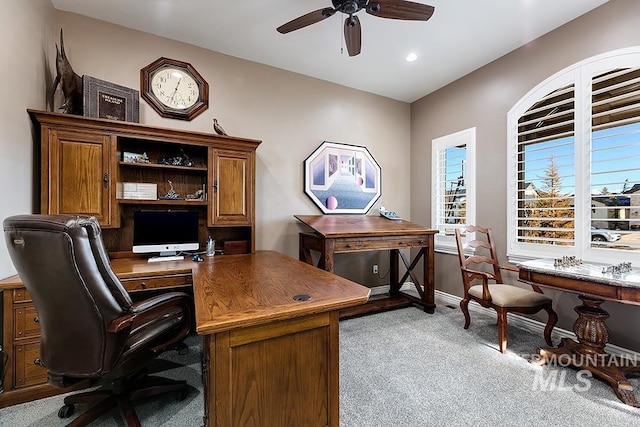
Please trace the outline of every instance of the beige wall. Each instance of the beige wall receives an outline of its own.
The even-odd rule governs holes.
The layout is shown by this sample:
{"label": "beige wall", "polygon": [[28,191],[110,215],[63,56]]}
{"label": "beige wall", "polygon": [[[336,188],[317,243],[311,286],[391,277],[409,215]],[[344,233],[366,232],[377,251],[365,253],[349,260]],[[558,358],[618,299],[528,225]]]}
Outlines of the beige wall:
{"label": "beige wall", "polygon": [[[321,214],[303,192],[303,160],[324,140],[366,146],[383,169],[382,197],[374,209],[383,204],[392,207],[407,218],[410,212],[409,179],[410,129],[410,105],[271,67],[235,58],[193,46],[43,6],[36,10],[23,4],[31,2],[11,1],[21,11],[25,21],[39,17],[38,25],[27,25],[5,13],[7,35],[19,29],[19,38],[33,39],[27,49],[14,45],[20,67],[28,69],[17,76],[20,85],[29,86],[29,100],[15,88],[20,104],[10,104],[6,117],[9,128],[19,136],[19,143],[8,137],[11,147],[2,160],[18,170],[8,174],[2,169],[2,183],[9,177],[16,190],[10,194],[17,203],[12,209],[17,212],[30,212],[34,206],[31,202],[32,141],[26,108],[44,108],[45,82],[53,81],[55,53],[52,35],[63,28],[66,54],[78,75],[88,75],[139,90],[140,69],[162,56],[190,62],[210,84],[210,107],[191,122],[162,118],[141,99],[140,104],[140,122],[154,125],[212,132],[212,118],[216,116],[229,134],[263,140],[257,151],[256,249],[273,249],[297,257],[298,232],[303,229],[294,218],[294,214]],[[373,285],[385,283],[371,274],[371,264],[378,263],[383,273],[388,270],[387,257],[378,253],[337,258],[336,271],[355,280]],[[14,273],[4,252],[0,261],[5,267],[1,277]],[[56,107],[61,104],[57,96]]]}
{"label": "beige wall", "polygon": [[[63,27],[67,54],[77,74],[85,74],[133,88],[139,87],[139,69],[163,55],[192,63],[210,83],[210,108],[192,122],[162,119],[141,100],[140,122],[210,132],[212,118],[217,117],[230,134],[264,140],[257,153],[257,249],[276,249],[296,257],[298,225],[291,215],[320,213],[302,193],[302,161],[324,140],[367,146],[383,169],[383,196],[378,204],[391,207],[403,216],[423,225],[430,225],[430,140],[473,126],[477,127],[478,153],[478,222],[493,228],[500,237],[499,246],[505,249],[506,171],[506,113],[522,95],[550,75],[571,64],[604,51],[640,44],[637,18],[640,14],[640,2],[633,0],[615,0],[409,106],[410,105],[117,26],[68,13],[55,11],[47,0],[7,0],[3,3],[2,26],[4,75],[13,77],[2,85],[6,101],[0,108],[0,181],[4,190],[0,218],[37,209],[34,197],[32,128],[25,108],[46,109],[46,93],[50,90],[55,72],[54,62],[57,33]],[[608,303],[604,306],[611,312],[612,342],[640,351],[640,338],[630,326],[640,321],[639,309]],[[388,271],[388,263],[382,254],[337,257],[337,273],[371,285],[386,283],[386,279],[376,280],[370,273],[370,264],[380,263],[382,273]],[[460,296],[458,264],[453,256],[437,255],[437,288]],[[553,293],[563,328],[570,329],[577,300],[573,295]],[[0,278],[15,273],[3,244],[0,248]]]}
{"label": "beige wall", "polygon": [[[511,107],[533,87],[561,69],[594,55],[611,50],[640,44],[640,28],[637,23],[640,12],[640,2],[633,0],[613,0],[583,16],[412,104],[411,117],[411,216],[413,221],[423,224],[430,224],[431,195],[430,188],[430,168],[424,165],[431,165],[431,141],[435,138],[475,126],[477,131],[477,223],[493,228],[498,238],[497,244],[503,255],[506,249],[506,159],[507,137],[506,116]],[[608,325],[612,329],[611,342],[640,352],[640,337],[635,326],[640,320],[640,309],[607,302],[604,307],[612,314]],[[436,257],[437,288],[451,294],[462,295],[462,287],[457,258],[439,253]],[[572,308],[579,302],[576,296],[564,293],[553,293],[556,309],[560,317],[559,327],[571,330],[575,314]]]}
{"label": "beige wall", "polygon": [[[2,101],[0,105],[0,184],[2,200],[0,204],[0,220],[12,214],[31,212],[35,205],[33,186],[33,169],[32,164],[33,150],[32,128],[26,108],[46,108],[46,92],[51,87],[54,78],[49,67],[51,55],[55,55],[55,48],[53,42],[53,8],[48,0],[5,0],[2,4],[2,13],[0,17],[0,38],[3,46],[0,53],[2,66]],[[3,239],[0,245],[0,278],[14,273]]]}

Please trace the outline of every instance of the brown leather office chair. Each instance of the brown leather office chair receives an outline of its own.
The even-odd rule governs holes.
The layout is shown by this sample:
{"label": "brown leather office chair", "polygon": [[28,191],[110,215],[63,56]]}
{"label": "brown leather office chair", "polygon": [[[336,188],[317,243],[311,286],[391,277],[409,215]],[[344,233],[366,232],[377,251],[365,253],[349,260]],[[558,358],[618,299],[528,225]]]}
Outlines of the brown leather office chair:
{"label": "brown leather office chair", "polygon": [[174,390],[180,399],[186,396],[186,381],[164,381],[146,376],[146,369],[150,362],[164,350],[179,346],[190,331],[192,306],[191,298],[184,293],[170,292],[134,304],[111,269],[98,222],[93,217],[64,215],[18,215],[4,219],[5,238],[10,256],[17,271],[34,302],[39,318],[41,333],[41,351],[40,358],[47,370],[49,383],[58,387],[65,387],[86,379],[94,379],[104,383],[105,387],[90,392],[68,395],[64,400],[64,405],[57,414],[63,419],[73,414],[75,403],[98,403],[68,425],[84,426],[117,405],[127,426],[139,426],[140,422],[130,401]]}
{"label": "brown leather office chair", "polygon": [[[489,307],[495,309],[497,313],[499,348],[502,353],[506,352],[507,342],[507,312],[514,312],[532,314],[544,309],[548,314],[548,319],[544,332],[544,337],[547,344],[552,347],[551,334],[558,318],[552,307],[552,299],[542,294],[540,287],[532,286],[533,290],[526,289],[505,283],[502,277],[502,270],[518,272],[518,268],[500,265],[498,259],[491,229],[472,225],[468,225],[455,230],[455,234],[464,289],[464,297],[460,303],[465,319],[464,330],[470,326],[470,318],[468,307],[470,300],[476,301],[484,307]],[[465,256],[462,233],[475,233],[475,240],[467,240],[466,246],[476,251],[472,256]]]}

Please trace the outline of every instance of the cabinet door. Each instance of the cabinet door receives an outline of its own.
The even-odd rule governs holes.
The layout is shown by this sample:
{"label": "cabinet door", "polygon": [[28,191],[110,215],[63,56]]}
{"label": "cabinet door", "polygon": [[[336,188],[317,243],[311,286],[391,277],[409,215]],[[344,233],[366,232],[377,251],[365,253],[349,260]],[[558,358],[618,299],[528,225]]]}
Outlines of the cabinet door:
{"label": "cabinet door", "polygon": [[210,149],[210,163],[213,167],[210,185],[212,195],[209,199],[210,225],[251,225],[253,221],[253,208],[252,204],[254,188],[254,169],[253,153],[246,152]]}
{"label": "cabinet door", "polygon": [[44,138],[48,137],[49,150],[43,149],[42,203],[41,212],[52,214],[83,214],[95,216],[102,227],[116,227],[118,216],[114,214],[111,196],[112,184],[111,137],[104,134],[55,129],[47,131],[43,129]]}

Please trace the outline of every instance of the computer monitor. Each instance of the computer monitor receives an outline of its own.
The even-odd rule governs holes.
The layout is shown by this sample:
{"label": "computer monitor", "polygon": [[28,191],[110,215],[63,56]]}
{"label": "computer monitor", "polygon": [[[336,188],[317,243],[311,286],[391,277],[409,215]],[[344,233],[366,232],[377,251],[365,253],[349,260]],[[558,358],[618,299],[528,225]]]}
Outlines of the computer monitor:
{"label": "computer monitor", "polygon": [[134,212],[133,227],[133,253],[157,253],[161,256],[149,258],[149,262],[177,259],[180,251],[199,250],[198,233],[198,212],[194,211],[164,210],[159,211],[142,210]]}

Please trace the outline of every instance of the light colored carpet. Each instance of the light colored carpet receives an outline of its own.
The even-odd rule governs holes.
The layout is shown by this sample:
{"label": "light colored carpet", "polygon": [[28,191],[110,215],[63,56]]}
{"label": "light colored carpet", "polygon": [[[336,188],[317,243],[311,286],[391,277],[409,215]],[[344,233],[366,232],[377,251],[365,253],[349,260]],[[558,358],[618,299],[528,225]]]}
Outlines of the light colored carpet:
{"label": "light colored carpet", "polygon": [[[416,308],[401,309],[342,321],[340,327],[340,425],[344,427],[477,426],[511,425],[524,426],[552,425],[561,426],[640,425],[640,410],[620,403],[608,384],[596,379],[589,379],[588,389],[576,370],[568,368],[534,367],[525,360],[539,346],[545,345],[542,336],[513,326],[509,328],[508,353],[503,355],[497,349],[497,330],[494,316],[473,312],[470,330],[462,329],[463,319],[460,310],[439,305],[432,316]],[[170,395],[158,400],[137,403],[136,409],[144,426],[202,426],[202,386],[200,378],[200,338],[192,337],[187,341],[191,352],[184,357],[174,352],[166,353],[156,368],[161,376],[186,379],[191,387],[186,399],[179,403]],[[65,425],[69,420],[61,420],[56,416],[62,400],[60,396],[0,409],[0,426],[25,427]],[[123,425],[117,413],[113,411],[91,426],[106,427]],[[634,387],[640,387],[640,380],[633,378]]]}

